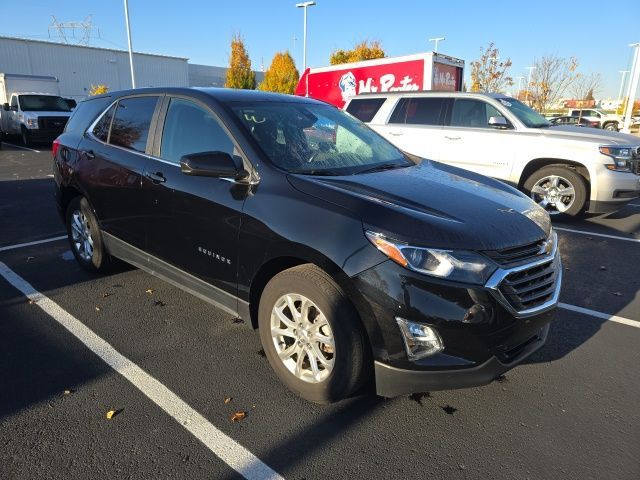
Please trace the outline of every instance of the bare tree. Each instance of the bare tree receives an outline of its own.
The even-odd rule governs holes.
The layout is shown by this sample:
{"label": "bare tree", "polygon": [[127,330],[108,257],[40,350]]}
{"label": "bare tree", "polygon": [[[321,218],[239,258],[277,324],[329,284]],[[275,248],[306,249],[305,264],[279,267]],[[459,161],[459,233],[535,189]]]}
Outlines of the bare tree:
{"label": "bare tree", "polygon": [[593,96],[598,94],[601,90],[602,78],[600,73],[592,73],[587,75],[583,74],[578,74],[572,84],[571,83],[570,91],[576,100],[593,100]]}
{"label": "bare tree", "polygon": [[553,55],[543,57],[534,61],[534,69],[531,77],[531,81],[527,88],[526,97],[531,107],[540,112],[546,112],[549,107],[557,102],[562,96],[570,85],[574,82],[578,75],[576,71],[578,64],[576,57],[563,58]]}
{"label": "bare tree", "polygon": [[471,62],[471,92],[501,92],[513,84],[513,79],[508,75],[508,71],[512,64],[510,57],[504,61],[500,61],[499,50],[492,41],[486,49],[480,48],[481,53],[480,58]]}

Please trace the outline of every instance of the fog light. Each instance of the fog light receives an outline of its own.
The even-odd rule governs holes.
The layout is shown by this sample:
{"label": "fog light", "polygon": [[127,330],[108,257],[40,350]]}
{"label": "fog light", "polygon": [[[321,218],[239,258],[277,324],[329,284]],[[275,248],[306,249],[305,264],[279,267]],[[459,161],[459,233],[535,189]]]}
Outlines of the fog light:
{"label": "fog light", "polygon": [[409,321],[399,317],[395,317],[402,333],[408,358],[411,361],[415,361],[425,357],[433,355],[442,351],[444,347],[441,339],[436,330],[429,326]]}

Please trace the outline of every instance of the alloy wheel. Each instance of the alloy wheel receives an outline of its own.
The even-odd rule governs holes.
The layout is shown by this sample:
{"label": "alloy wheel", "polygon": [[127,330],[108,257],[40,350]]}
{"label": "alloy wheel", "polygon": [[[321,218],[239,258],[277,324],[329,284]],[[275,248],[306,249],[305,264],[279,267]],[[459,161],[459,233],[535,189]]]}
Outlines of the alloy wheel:
{"label": "alloy wheel", "polygon": [[270,324],[272,340],[277,354],[284,365],[295,377],[309,383],[319,383],[325,380],[331,373],[334,365],[335,355],[335,342],[332,330],[326,317],[313,301],[300,294],[289,293],[280,297],[276,302],[272,310]]}
{"label": "alloy wheel", "polygon": [[93,241],[90,228],[87,217],[80,210],[76,210],[72,213],[71,220],[71,234],[74,248],[82,260],[87,261],[91,261],[93,254]]}
{"label": "alloy wheel", "polygon": [[575,189],[572,183],[565,178],[557,175],[550,175],[544,177],[537,181],[531,189],[531,198],[535,201],[550,214],[557,214],[566,212],[573,204],[575,200]]}

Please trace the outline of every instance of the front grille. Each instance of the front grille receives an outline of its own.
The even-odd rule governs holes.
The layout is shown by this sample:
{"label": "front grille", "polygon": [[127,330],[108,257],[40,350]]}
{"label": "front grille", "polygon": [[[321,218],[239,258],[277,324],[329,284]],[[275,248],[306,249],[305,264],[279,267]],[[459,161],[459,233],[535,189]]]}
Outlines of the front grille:
{"label": "front grille", "polygon": [[545,263],[526,269],[508,274],[499,285],[499,290],[513,309],[519,312],[536,308],[541,306],[552,299],[557,289],[559,255]]}
{"label": "front grille", "polygon": [[61,117],[46,116],[38,118],[38,123],[39,129],[43,130],[56,131],[62,132],[65,126],[68,119],[67,117]]}
{"label": "front grille", "polygon": [[501,266],[515,266],[533,261],[539,256],[543,255],[542,250],[545,239],[540,240],[526,245],[482,252]]}

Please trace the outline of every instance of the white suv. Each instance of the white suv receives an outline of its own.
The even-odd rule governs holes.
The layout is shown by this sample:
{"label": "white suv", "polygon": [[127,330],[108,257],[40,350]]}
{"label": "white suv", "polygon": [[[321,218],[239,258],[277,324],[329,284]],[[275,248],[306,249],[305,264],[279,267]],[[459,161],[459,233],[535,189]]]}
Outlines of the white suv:
{"label": "white suv", "polygon": [[508,182],[523,191],[551,214],[562,213],[573,216],[585,211],[600,213],[615,211],[632,199],[640,196],[640,139],[635,136],[614,132],[568,126],[553,126],[543,117],[519,101],[501,94],[425,92],[368,94],[353,97],[345,106],[345,110],[370,125],[373,129],[408,153],[453,165]]}
{"label": "white suv", "polygon": [[611,131],[618,131],[623,122],[622,117],[617,115],[607,114],[601,111],[594,109],[575,109],[570,111],[569,115],[571,116],[583,118],[593,122],[599,122],[601,128]]}

